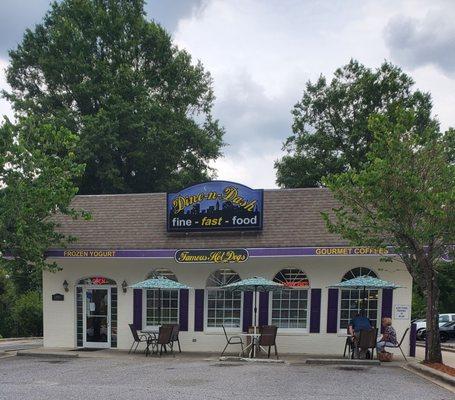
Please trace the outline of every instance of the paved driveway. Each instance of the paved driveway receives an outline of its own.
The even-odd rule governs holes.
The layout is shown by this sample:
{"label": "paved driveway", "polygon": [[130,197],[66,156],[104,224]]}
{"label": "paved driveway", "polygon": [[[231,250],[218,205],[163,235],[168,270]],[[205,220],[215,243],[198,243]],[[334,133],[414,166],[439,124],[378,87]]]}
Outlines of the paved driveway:
{"label": "paved driveway", "polygon": [[345,367],[327,367],[281,364],[272,365],[258,364],[231,364],[200,360],[181,360],[168,357],[162,359],[152,358],[109,358],[49,359],[25,357],[12,357],[0,360],[0,400],[100,399],[182,399],[269,399],[317,399],[344,400],[348,399],[453,400],[453,394],[398,367],[371,367],[356,369]]}
{"label": "paved driveway", "polygon": [[42,339],[26,339],[24,340],[16,340],[0,341],[0,351],[14,351],[26,349],[30,349],[40,347],[44,344]]}

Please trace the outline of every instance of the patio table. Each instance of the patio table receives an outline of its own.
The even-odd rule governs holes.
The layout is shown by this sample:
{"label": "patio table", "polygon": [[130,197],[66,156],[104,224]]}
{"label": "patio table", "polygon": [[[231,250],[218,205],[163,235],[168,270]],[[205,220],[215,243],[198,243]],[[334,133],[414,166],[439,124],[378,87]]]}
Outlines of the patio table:
{"label": "patio table", "polygon": [[266,352],[266,349],[259,345],[259,337],[262,335],[259,333],[240,333],[240,336],[244,336],[246,338],[251,338],[251,342],[245,347],[243,352],[245,353],[246,349],[250,349],[248,353],[249,357],[250,358],[254,358],[256,357],[257,349],[259,348]]}

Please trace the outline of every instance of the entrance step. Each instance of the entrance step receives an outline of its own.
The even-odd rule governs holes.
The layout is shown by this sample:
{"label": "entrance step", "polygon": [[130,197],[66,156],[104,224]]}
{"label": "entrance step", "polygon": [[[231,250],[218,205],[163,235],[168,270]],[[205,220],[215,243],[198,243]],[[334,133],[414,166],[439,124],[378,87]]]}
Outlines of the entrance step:
{"label": "entrance step", "polygon": [[79,354],[62,351],[48,351],[40,349],[40,351],[26,350],[21,350],[17,351],[17,356],[39,357],[45,357],[50,358],[48,357],[61,358],[75,358],[79,357]]}
{"label": "entrance step", "polygon": [[305,361],[306,364],[319,365],[339,365],[360,366],[358,365],[367,366],[376,366],[381,364],[379,360],[355,359],[339,359],[317,358],[310,358]]}

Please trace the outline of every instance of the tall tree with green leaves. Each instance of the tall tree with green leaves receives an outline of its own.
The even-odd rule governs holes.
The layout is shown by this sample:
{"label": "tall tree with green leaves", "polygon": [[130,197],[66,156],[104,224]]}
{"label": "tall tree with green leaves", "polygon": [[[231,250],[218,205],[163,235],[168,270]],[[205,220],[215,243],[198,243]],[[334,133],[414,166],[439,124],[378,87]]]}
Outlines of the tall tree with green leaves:
{"label": "tall tree with green leaves", "polygon": [[391,116],[395,106],[398,102],[405,108],[414,111],[416,133],[423,133],[428,126],[438,126],[431,117],[432,103],[429,95],[413,89],[414,82],[411,77],[402,72],[400,68],[385,61],[377,70],[369,69],[353,59],[348,64],[336,70],[333,78],[329,83],[327,78],[322,76],[314,83],[308,81],[302,99],[294,106],[292,113],[294,118],[292,127],[293,133],[284,144],[285,155],[275,165],[277,172],[277,183],[282,187],[290,188],[297,187],[321,187],[323,177],[329,174],[343,172],[359,166],[365,161],[374,135],[368,124],[368,118],[373,113],[384,113]]}
{"label": "tall tree with green leaves", "polygon": [[442,362],[438,321],[439,293],[438,274],[446,254],[453,250],[452,246],[455,242],[455,165],[449,160],[450,135],[443,135],[432,125],[421,131],[418,127],[414,113],[399,106],[391,112],[370,117],[369,127],[374,139],[367,154],[367,162],[360,168],[329,176],[323,181],[341,204],[339,208],[323,215],[329,230],[342,236],[356,245],[384,246],[391,245],[426,298],[427,342],[426,360],[430,362]]}
{"label": "tall tree with green leaves", "polygon": [[78,190],[73,181],[82,175],[85,166],[77,161],[76,153],[79,143],[79,137],[65,128],[56,127],[55,121],[43,121],[29,117],[20,119],[16,125],[6,120],[0,127],[0,268],[4,268],[14,283],[17,290],[24,293],[39,287],[42,268],[54,269],[58,266],[45,260],[45,250],[54,247],[62,247],[73,238],[65,237],[56,231],[56,223],[51,219],[57,212],[76,217],[89,217],[84,211],[71,209],[70,202]]}
{"label": "tall tree with green leaves", "polygon": [[220,156],[224,131],[212,116],[214,97],[211,77],[200,62],[193,63],[190,54],[173,45],[170,35],[158,24],[145,18],[144,0],[64,0],[52,4],[42,23],[27,31],[17,49],[10,52],[10,64],[7,70],[7,80],[12,90],[2,94],[11,101],[16,112],[22,115],[32,115],[47,118],[51,116],[61,125],[81,137],[76,152],[78,161],[86,165],[85,173],[77,182],[81,194],[145,192],[171,190],[209,178],[214,174],[208,163]]}

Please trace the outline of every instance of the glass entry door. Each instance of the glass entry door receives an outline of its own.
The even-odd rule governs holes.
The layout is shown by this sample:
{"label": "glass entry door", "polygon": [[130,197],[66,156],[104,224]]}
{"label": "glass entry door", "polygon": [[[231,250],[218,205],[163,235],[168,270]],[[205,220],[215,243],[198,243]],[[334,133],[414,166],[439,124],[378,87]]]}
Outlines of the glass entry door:
{"label": "glass entry door", "polygon": [[85,287],[83,299],[84,303],[83,307],[84,313],[83,319],[84,325],[83,343],[84,347],[103,348],[110,347],[110,340],[111,336],[110,329],[110,303],[110,288],[89,287]]}

